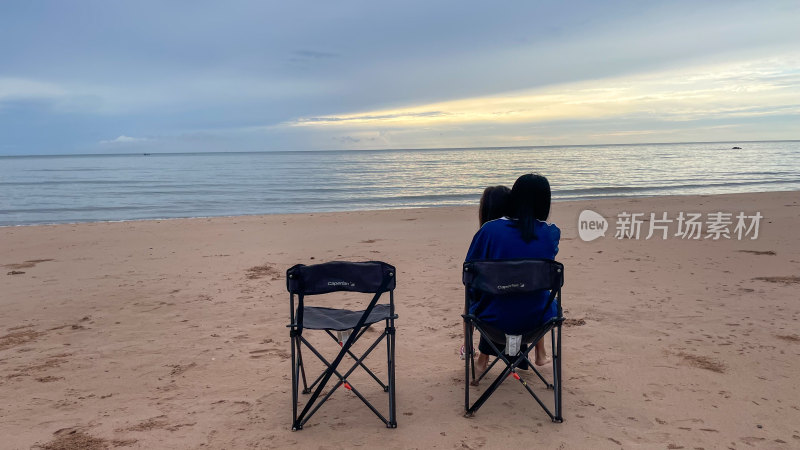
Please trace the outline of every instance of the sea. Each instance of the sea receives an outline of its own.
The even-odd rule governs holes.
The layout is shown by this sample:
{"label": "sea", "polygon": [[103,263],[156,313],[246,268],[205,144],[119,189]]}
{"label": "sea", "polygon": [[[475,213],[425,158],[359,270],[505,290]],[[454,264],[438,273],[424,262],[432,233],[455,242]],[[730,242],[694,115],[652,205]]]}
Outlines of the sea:
{"label": "sea", "polygon": [[441,149],[298,151],[67,155],[45,156],[0,156],[0,226],[270,214],[345,211],[476,205],[484,188],[491,185],[511,185],[519,175],[533,172],[545,175],[551,182],[554,201],[623,197],[733,193],[800,190],[800,141],[766,141],[762,142],[733,142]]}

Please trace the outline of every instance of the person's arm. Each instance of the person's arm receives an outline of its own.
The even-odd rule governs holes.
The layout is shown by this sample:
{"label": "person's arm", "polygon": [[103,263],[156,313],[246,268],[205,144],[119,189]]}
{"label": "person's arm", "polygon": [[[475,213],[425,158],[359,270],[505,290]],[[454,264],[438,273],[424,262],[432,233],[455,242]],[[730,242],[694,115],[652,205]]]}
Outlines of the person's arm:
{"label": "person's arm", "polygon": [[[483,227],[474,235],[466,256],[465,261],[482,260],[487,259],[486,257],[488,253],[488,236]],[[465,313],[470,312],[474,312],[474,309],[480,301],[480,296],[473,293],[471,296],[473,300],[469,308],[470,311],[465,310]]]}
{"label": "person's arm", "polygon": [[488,250],[489,244],[488,239],[488,235],[484,230],[483,226],[474,236],[471,243],[466,256],[465,261],[480,260],[487,259]]}
{"label": "person's arm", "polygon": [[554,229],[553,237],[554,241],[554,252],[553,259],[555,259],[555,257],[558,253],[561,233],[559,228],[555,225],[551,225]]}

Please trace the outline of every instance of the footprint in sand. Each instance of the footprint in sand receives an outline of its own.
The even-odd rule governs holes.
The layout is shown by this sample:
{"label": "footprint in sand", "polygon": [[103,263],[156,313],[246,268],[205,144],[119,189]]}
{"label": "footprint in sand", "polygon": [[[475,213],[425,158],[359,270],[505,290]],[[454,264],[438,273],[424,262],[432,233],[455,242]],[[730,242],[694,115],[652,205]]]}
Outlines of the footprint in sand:
{"label": "footprint in sand", "polygon": [[786,341],[791,342],[800,342],[800,336],[796,335],[797,334],[793,334],[791,335],[776,335],[776,338]]}
{"label": "footprint in sand", "polygon": [[41,377],[35,378],[36,381],[44,383],[51,382],[59,381],[64,379],[64,377],[46,376],[45,377]]}
{"label": "footprint in sand", "polygon": [[722,362],[705,356],[688,354],[684,352],[676,354],[684,359],[683,360],[691,366],[707,370],[718,373],[725,373],[727,366]]}
{"label": "footprint in sand", "polygon": [[273,280],[277,280],[282,273],[282,272],[277,269],[274,264],[268,263],[259,266],[255,266],[250,268],[246,270],[246,278],[252,280],[264,278],[269,277]]}
{"label": "footprint in sand", "polygon": [[33,268],[38,264],[44,262],[54,261],[54,259],[39,259],[35,260],[29,260],[22,263],[11,264],[7,264],[2,267],[14,270],[18,269]]}
{"label": "footprint in sand", "polygon": [[170,375],[174,377],[181,375],[190,369],[196,367],[196,363],[192,362],[192,363],[184,365],[176,364],[166,366],[172,368]]}
{"label": "footprint in sand", "polygon": [[212,403],[212,409],[217,410],[221,408],[230,409],[232,414],[241,414],[252,410],[252,403],[245,401],[237,401],[219,400]]}
{"label": "footprint in sand", "polygon": [[796,276],[767,276],[763,277],[756,277],[752,280],[764,281],[773,283],[777,283],[785,285],[800,284],[800,277]]}
{"label": "footprint in sand", "polygon": [[135,425],[125,428],[119,428],[115,430],[116,432],[135,431],[146,431],[154,429],[164,428],[168,423],[165,415],[162,415],[151,418],[145,420]]}
{"label": "footprint in sand", "polygon": [[455,446],[455,448],[472,450],[484,447],[487,442],[487,438],[482,436],[478,436],[468,440],[470,441],[464,440],[460,441],[460,443]]}
{"label": "footprint in sand", "polygon": [[569,318],[571,319],[566,319],[564,322],[564,326],[569,327],[578,326],[582,326],[586,324],[586,320],[582,318],[578,319],[573,319]]}
{"label": "footprint in sand", "polygon": [[287,351],[279,349],[262,349],[249,352],[251,358],[259,358],[267,356],[277,356],[283,360],[290,359],[290,355]]}
{"label": "footprint in sand", "polygon": [[194,426],[197,422],[187,423],[183,423],[171,425],[170,424],[165,415],[160,415],[143,421],[135,425],[125,428],[119,428],[114,431],[119,432],[142,432],[157,429],[165,429],[169,431],[176,431],[183,427]]}
{"label": "footprint in sand", "polygon": [[59,429],[54,433],[55,437],[48,443],[35,447],[46,449],[100,449],[112,447],[120,447],[131,446],[138,441],[134,439],[120,440],[108,440],[92,436],[76,427]]}
{"label": "footprint in sand", "polygon": [[[11,333],[5,335],[0,337],[0,350],[4,350],[10,348],[26,344],[33,341],[46,333],[32,330],[23,329],[31,326],[27,325],[20,327],[15,327],[10,329]],[[18,331],[11,331],[13,330],[20,330]]]}

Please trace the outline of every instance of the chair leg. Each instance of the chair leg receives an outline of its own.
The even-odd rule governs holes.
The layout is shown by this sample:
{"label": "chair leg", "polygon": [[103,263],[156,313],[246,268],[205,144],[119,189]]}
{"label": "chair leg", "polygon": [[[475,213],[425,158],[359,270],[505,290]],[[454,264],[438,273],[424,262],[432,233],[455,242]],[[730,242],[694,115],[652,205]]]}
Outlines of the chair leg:
{"label": "chair leg", "polygon": [[[471,363],[472,380],[475,380],[476,374],[475,367],[473,342],[474,336],[474,328],[471,323],[467,323],[465,329],[468,329],[468,335],[465,331],[465,361],[469,355],[470,365]],[[467,352],[466,348],[469,348],[469,351]]]}
{"label": "chair leg", "polygon": [[[516,356],[514,360],[505,357],[494,345],[490,340],[489,343],[498,355],[484,373],[479,376],[478,380],[482,379],[497,362],[502,360],[506,365],[500,374],[480,397],[470,407],[469,400],[469,363],[465,361],[465,417],[472,417],[477,411],[507,377],[512,375],[529,393],[550,418],[554,422],[562,422],[561,407],[561,396],[562,392],[561,385],[561,330],[559,325],[549,330],[551,332],[553,359],[553,384],[548,383],[529,358],[529,353],[535,349],[534,344]],[[516,373],[516,369],[522,362],[527,362],[536,375],[543,381],[548,388],[554,389],[554,414],[542,401],[531,388],[525,380]],[[479,325],[477,330],[482,331]],[[472,337],[468,330],[467,335]],[[546,331],[542,336],[546,336]]]}
{"label": "chair leg", "polygon": [[292,378],[292,415],[293,413],[292,422],[292,431],[297,431],[297,416],[298,394],[298,370],[299,372],[298,361],[296,351],[296,347],[298,347],[298,340],[294,333],[296,332],[292,330],[290,339],[291,343]]}
{"label": "chair leg", "polygon": [[302,392],[304,394],[310,393],[310,389],[308,385],[304,368],[303,359],[302,357],[301,346],[298,341],[297,348],[298,362],[304,388]]}
{"label": "chair leg", "polygon": [[467,417],[474,415],[477,411],[494,392],[505,380],[511,372],[511,367],[507,365],[501,373],[471,407],[468,406]]}
{"label": "chair leg", "polygon": [[[293,426],[293,430],[300,430],[303,426],[335,392],[338,388],[343,386],[355,395],[389,428],[396,428],[395,365],[394,361],[395,349],[394,331],[390,326],[364,353],[361,357],[357,358],[351,367],[344,373],[337,370],[336,360],[330,362],[321,354],[302,336],[297,336],[298,346],[305,345],[327,368],[312,385],[317,387],[301,412],[296,416]],[[362,360],[368,356],[379,344],[382,339],[386,339],[390,343],[389,350],[390,358],[386,359],[389,366],[389,391],[390,396],[389,413],[389,419],[385,418],[358,390],[354,385],[348,383],[347,379],[358,367],[363,367]],[[330,380],[333,376],[338,380],[326,394],[321,394],[321,390],[324,386],[326,379]],[[346,344],[337,356],[338,362],[341,363],[341,357],[350,352]],[[300,372],[299,369],[292,371],[299,381]],[[296,390],[294,394],[296,399]]]}
{"label": "chair leg", "polygon": [[[392,380],[392,368],[393,364],[392,346],[391,339],[390,326],[387,318],[385,331],[386,337],[387,365],[387,371],[388,377],[387,385],[383,387],[385,392],[389,392],[391,390]],[[391,398],[390,400],[390,407],[391,405]]]}
{"label": "chair leg", "polygon": [[552,389],[554,387],[553,384],[549,383],[548,382],[544,377],[538,370],[533,363],[528,360],[530,369],[533,371],[544,384],[548,389]]}
{"label": "chair leg", "polygon": [[473,369],[472,374],[474,380],[474,365],[472,347],[472,328],[470,323],[465,320],[465,339],[464,343],[465,355],[464,362],[465,360],[465,375],[464,379],[465,385],[465,417],[472,417],[468,414],[469,406],[469,397],[470,375],[470,365],[472,364]]}
{"label": "chair leg", "polygon": [[[388,386],[383,383],[378,376],[373,373],[366,365],[361,362],[357,363],[378,383],[385,392],[389,392]],[[347,353],[353,360],[358,361],[359,359],[352,351],[348,350]],[[330,330],[325,330],[328,335],[336,342],[339,342],[338,338],[332,334]],[[388,333],[384,332],[384,337],[388,336]],[[364,333],[362,332],[357,339],[361,337]],[[364,330],[365,330],[370,327],[365,327]],[[340,347],[343,344],[339,343]],[[387,346],[388,344],[388,338],[387,340]],[[387,359],[388,357],[388,351],[387,353]],[[312,386],[313,389],[313,383]]]}
{"label": "chair leg", "polygon": [[562,325],[560,323],[557,327],[557,331],[554,330],[550,332],[554,335],[553,349],[554,390],[555,416],[554,421],[559,423],[563,422],[562,409],[562,379],[561,365],[562,361],[561,354],[561,329]]}
{"label": "chair leg", "polygon": [[392,319],[386,331],[390,335],[387,336],[388,380],[389,404],[389,422],[386,427],[392,428],[397,428],[396,413],[396,400],[395,396],[396,392],[395,373],[395,330]]}

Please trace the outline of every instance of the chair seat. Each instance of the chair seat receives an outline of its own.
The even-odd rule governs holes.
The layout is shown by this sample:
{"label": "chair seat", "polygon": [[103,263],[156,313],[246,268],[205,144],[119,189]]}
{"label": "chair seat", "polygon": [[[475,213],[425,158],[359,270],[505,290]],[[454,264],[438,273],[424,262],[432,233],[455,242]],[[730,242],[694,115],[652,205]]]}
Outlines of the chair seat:
{"label": "chair seat", "polygon": [[[303,328],[307,329],[324,330],[332,330],[341,331],[354,328],[363,314],[364,310],[358,311],[321,307],[304,307],[303,312]],[[364,324],[366,326],[390,318],[390,309],[389,305],[381,304],[376,304]]]}

